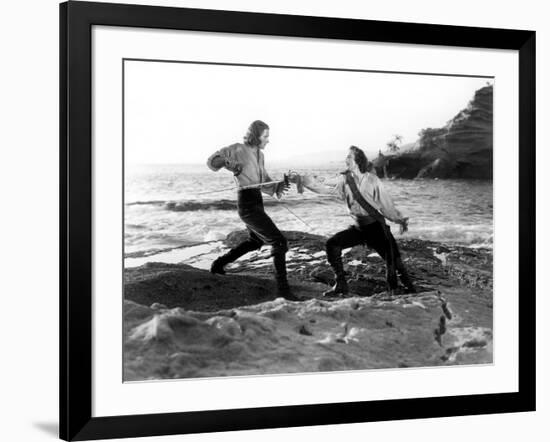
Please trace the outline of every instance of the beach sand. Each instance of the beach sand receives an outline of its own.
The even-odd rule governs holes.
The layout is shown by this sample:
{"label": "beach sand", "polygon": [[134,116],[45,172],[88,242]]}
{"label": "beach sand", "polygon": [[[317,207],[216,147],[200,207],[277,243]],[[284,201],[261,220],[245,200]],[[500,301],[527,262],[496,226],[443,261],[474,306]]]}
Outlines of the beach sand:
{"label": "beach sand", "polygon": [[323,298],[322,294],[333,282],[333,274],[326,262],[323,237],[296,231],[283,232],[289,241],[288,266],[289,280],[294,292],[303,298],[304,302],[292,302],[276,297],[268,246],[244,257],[226,268],[228,275],[212,275],[205,269],[216,256],[242,239],[246,231],[232,232],[224,241],[203,246],[194,258],[180,264],[151,262],[125,270],[124,313],[124,381],[332,371],[493,363],[493,317],[492,249],[475,249],[415,239],[398,240],[404,261],[419,290],[417,294],[390,297],[386,291],[384,262],[372,250],[359,246],[348,250],[344,258],[351,294],[344,298]]}

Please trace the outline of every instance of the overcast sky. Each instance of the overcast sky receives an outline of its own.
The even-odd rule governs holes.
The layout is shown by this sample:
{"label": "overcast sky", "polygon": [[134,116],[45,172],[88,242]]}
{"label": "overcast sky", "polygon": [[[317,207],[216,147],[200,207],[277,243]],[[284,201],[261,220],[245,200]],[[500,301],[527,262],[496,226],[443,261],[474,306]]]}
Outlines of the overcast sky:
{"label": "overcast sky", "polygon": [[427,127],[440,127],[465,107],[476,91],[493,79],[385,73],[326,71],[256,67],[207,65],[153,62],[125,61],[125,156],[127,163],[204,163],[207,157],[219,148],[241,141],[250,122],[257,119],[265,121],[270,127],[270,142],[266,149],[266,161],[282,161],[289,158],[328,151],[344,151],[352,144],[362,147],[369,153],[377,152],[396,134],[403,136],[403,143],[415,142],[420,130]]}

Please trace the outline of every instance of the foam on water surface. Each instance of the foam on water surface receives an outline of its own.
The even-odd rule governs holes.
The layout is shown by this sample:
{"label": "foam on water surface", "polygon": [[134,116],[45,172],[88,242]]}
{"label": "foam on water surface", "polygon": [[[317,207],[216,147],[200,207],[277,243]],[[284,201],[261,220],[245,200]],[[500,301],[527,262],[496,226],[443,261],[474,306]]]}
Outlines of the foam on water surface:
{"label": "foam on water surface", "polygon": [[[237,215],[235,190],[230,189],[200,197],[197,193],[230,187],[234,184],[230,175],[222,173],[212,173],[203,166],[145,166],[135,170],[129,170],[125,190],[125,253],[138,252],[144,250],[168,248],[224,239],[230,232],[242,229],[244,225]],[[478,247],[492,247],[493,224],[492,195],[492,183],[480,181],[436,180],[384,180],[384,184],[402,213],[410,218],[408,237]],[[342,201],[327,198],[308,192],[298,196],[293,189],[279,201],[264,195],[266,211],[281,230],[295,230],[325,236],[329,236],[348,227],[352,222]],[[336,174],[338,170],[322,170],[317,175],[327,178]],[[391,225],[395,235],[398,227]],[[293,213],[287,211],[290,206]]]}
{"label": "foam on water surface", "polygon": [[211,256],[224,248],[223,243],[217,241],[193,246],[174,249],[149,256],[134,258],[125,258],[125,268],[138,267],[147,263],[148,262],[161,262],[174,264],[183,262],[192,263],[195,267],[204,269],[209,268],[212,260]]}

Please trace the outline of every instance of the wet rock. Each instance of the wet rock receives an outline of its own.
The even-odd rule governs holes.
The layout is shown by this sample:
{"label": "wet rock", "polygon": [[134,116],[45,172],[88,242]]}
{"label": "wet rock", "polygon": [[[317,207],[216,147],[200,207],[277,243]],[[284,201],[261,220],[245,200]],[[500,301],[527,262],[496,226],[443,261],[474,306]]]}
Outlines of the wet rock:
{"label": "wet rock", "polygon": [[[405,295],[402,287],[395,297],[387,292],[384,260],[368,256],[373,252],[365,247],[355,247],[344,255],[350,294],[346,298],[326,299],[321,295],[333,282],[334,276],[331,267],[324,261],[324,243],[322,238],[302,232],[283,232],[290,240],[289,265],[288,276],[293,292],[306,300],[302,302],[290,302],[277,298],[269,249],[247,255],[228,267],[227,275],[221,276],[183,264],[149,263],[141,267],[126,269],[124,275],[125,380],[164,378],[193,377],[405,367],[482,363],[492,363],[492,254],[490,249],[468,249],[458,246],[414,239],[397,239],[403,258],[418,290],[417,294]],[[237,242],[247,234],[244,230],[232,234],[229,241]],[[446,253],[446,264],[436,257],[436,253]],[[278,358],[280,348],[284,358]]]}

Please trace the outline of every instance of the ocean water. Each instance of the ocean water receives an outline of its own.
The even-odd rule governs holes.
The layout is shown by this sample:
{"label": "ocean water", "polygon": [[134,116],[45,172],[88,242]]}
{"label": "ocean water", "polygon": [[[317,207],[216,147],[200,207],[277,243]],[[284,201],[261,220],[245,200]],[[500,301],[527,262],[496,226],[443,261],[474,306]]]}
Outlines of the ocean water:
{"label": "ocean water", "polygon": [[[127,167],[125,177],[125,256],[154,255],[177,247],[197,245],[221,240],[233,230],[242,229],[243,225],[237,215],[235,183],[231,174],[226,171],[212,172],[204,165],[150,165]],[[383,180],[384,185],[392,196],[397,207],[404,215],[409,217],[409,231],[403,237],[427,239],[446,243],[466,245],[474,247],[492,247],[493,235],[493,202],[492,181],[456,180],[431,180]],[[280,200],[264,195],[266,211],[281,230],[296,230],[322,235],[330,235],[352,224],[344,202],[305,191],[304,195],[298,195],[294,187]],[[323,179],[334,178],[341,169],[336,166],[307,171]],[[282,176],[283,170],[271,169],[270,173],[274,178]],[[398,226],[392,224],[392,230],[398,233]]]}

